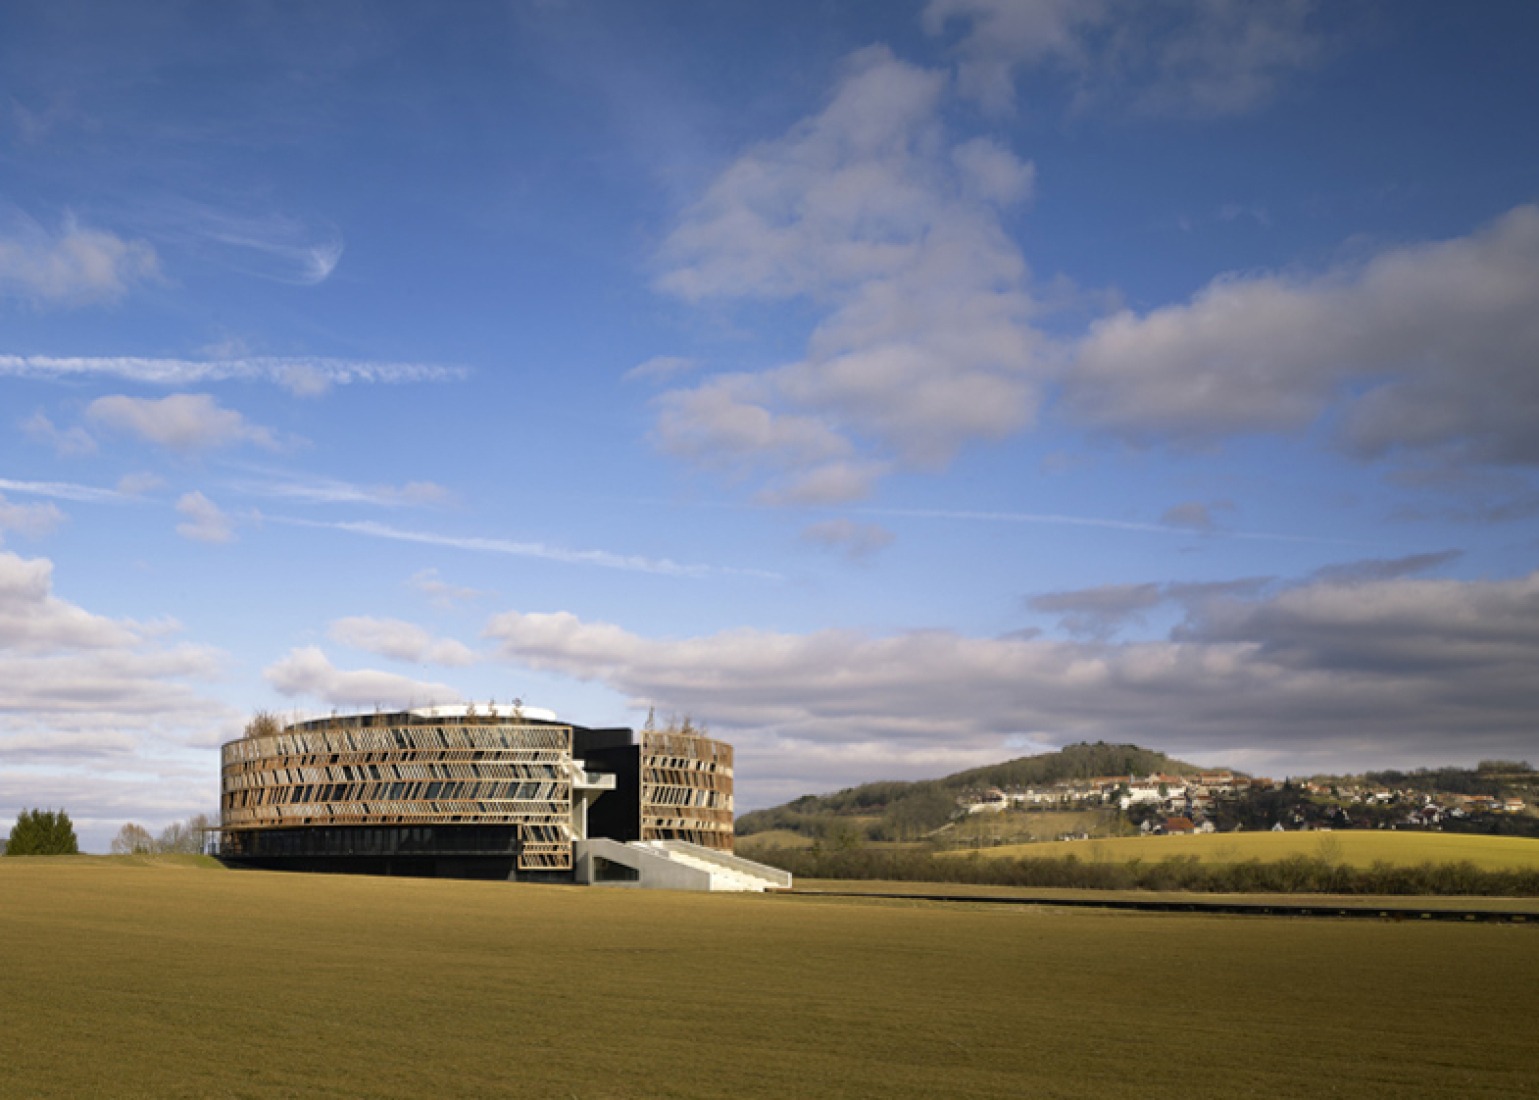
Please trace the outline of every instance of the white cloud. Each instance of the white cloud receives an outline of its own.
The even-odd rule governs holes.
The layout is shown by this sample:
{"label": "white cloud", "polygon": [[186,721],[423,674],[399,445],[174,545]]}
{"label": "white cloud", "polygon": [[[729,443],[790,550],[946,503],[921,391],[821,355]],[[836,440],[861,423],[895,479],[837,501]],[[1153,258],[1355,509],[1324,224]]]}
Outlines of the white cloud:
{"label": "white cloud", "polygon": [[1326,42],[1309,24],[1313,0],[1189,0],[1152,4],[1138,0],[930,0],[923,14],[924,28],[934,36],[958,29],[958,82],[960,90],[995,113],[1014,109],[1016,69],[1033,67],[1067,77],[1079,107],[1112,101],[1148,113],[1214,116],[1235,115],[1269,101],[1286,77],[1317,64],[1325,52]]}
{"label": "white cloud", "polygon": [[13,218],[10,233],[0,236],[0,297],[11,297],[46,305],[77,305],[118,300],[135,284],[159,277],[157,254],[147,242],[126,240],[109,232],[87,228],[68,218],[58,233],[51,233],[29,218]]}
{"label": "white cloud", "polygon": [[0,551],[0,682],[6,686],[0,713],[0,756],[8,766],[0,771],[0,818],[36,801],[53,789],[91,790],[98,798],[93,804],[77,799],[64,803],[76,814],[116,799],[123,788],[159,770],[161,786],[181,747],[239,727],[228,709],[198,694],[191,685],[214,678],[221,670],[221,654],[204,646],[165,643],[175,624],[143,624],[96,615],[53,594],[53,563]]}
{"label": "white cloud", "polygon": [[138,636],[135,628],[85,611],[52,595],[53,563],[46,559],[24,559],[13,553],[0,551],[0,650],[9,656],[20,653],[43,654],[64,650],[99,649],[130,645]]}
{"label": "white cloud", "polygon": [[97,448],[96,441],[82,427],[76,426],[66,429],[58,429],[42,411],[37,411],[21,425],[23,433],[31,440],[52,447],[57,454],[64,457],[74,457],[94,453]]}
{"label": "white cloud", "polygon": [[802,359],[762,373],[718,375],[662,397],[655,436],[664,449],[711,468],[767,469],[776,476],[838,460],[856,461],[873,475],[896,458],[911,465],[938,467],[969,441],[1000,438],[1028,424],[1035,413],[1039,370],[1025,263],[1000,223],[1000,207],[1029,196],[1033,169],[996,144],[979,140],[951,145],[940,117],[945,76],[900,62],[881,46],[853,54],[827,107],[780,138],[748,149],[716,179],[666,240],[658,288],[693,303],[709,299],[803,299],[822,313]]}
{"label": "white cloud", "polygon": [[179,450],[193,450],[231,446],[248,443],[274,449],[279,445],[269,429],[249,423],[239,412],[221,406],[213,396],[204,394],[175,394],[161,399],[138,398],[116,395],[96,399],[87,408],[87,417],[97,423],[129,433],[149,442]]}
{"label": "white cloud", "polygon": [[341,670],[336,668],[318,647],[311,646],[296,649],[264,671],[264,677],[271,686],[285,696],[313,698],[338,707],[399,707],[455,702],[462,696],[457,690],[445,684],[417,681],[407,677],[375,670]]}
{"label": "white cloud", "polygon": [[183,494],[175,506],[178,513],[186,517],[186,521],[177,525],[176,532],[184,537],[197,541],[220,544],[234,541],[234,531],[230,519],[218,506],[201,492],[194,491]]}
{"label": "white cloud", "polygon": [[422,627],[401,620],[359,616],[340,619],[332,623],[328,632],[333,641],[398,661],[451,666],[467,666],[475,663],[481,658],[468,647],[455,639],[435,638]]}
{"label": "white cloud", "polygon": [[1242,433],[1302,431],[1336,405],[1345,411],[1344,443],[1367,458],[1398,450],[1439,452],[1480,461],[1539,464],[1539,373],[1532,368],[1539,355],[1539,206],[1521,206],[1466,238],[1386,249],[1363,264],[1304,278],[1267,274],[1221,277],[1187,302],[1140,314],[1127,309],[1096,323],[1078,346],[1065,384],[1068,413],[1082,421],[1139,442],[1199,443]]}
{"label": "white cloud", "polygon": [[0,354],[0,376],[54,380],[102,377],[120,379],[143,384],[179,387],[227,380],[258,381],[278,384],[302,396],[316,396],[333,386],[361,384],[400,384],[464,380],[469,373],[465,368],[428,363],[389,362],[311,357],[220,357],[203,359],[159,358],[131,356],[87,357],[27,356]]}
{"label": "white cloud", "polygon": [[65,514],[52,503],[32,505],[11,503],[0,495],[0,534],[11,530],[32,537],[39,537],[55,530],[65,519]]}
{"label": "white cloud", "polygon": [[[883,637],[836,629],[801,635],[746,629],[678,640],[654,639],[566,614],[503,613],[490,620],[486,632],[505,659],[520,666],[601,683],[629,697],[634,707],[688,713],[730,736],[755,763],[754,782],[800,784],[806,791],[891,775],[886,764],[914,750],[930,753],[932,770],[1005,755],[1013,743],[1062,744],[1082,739],[1130,741],[1217,763],[1264,744],[1282,766],[1305,772],[1321,759],[1335,767],[1411,765],[1531,753],[1533,716],[1539,708],[1539,573],[1511,580],[1466,582],[1399,578],[1350,582],[1313,581],[1268,596],[1253,582],[1167,588],[1166,593],[1187,605],[1188,619],[1168,640],[1118,643],[1023,637],[984,640],[937,629]],[[1130,586],[1099,601],[1104,611],[1147,608],[1161,594]]]}

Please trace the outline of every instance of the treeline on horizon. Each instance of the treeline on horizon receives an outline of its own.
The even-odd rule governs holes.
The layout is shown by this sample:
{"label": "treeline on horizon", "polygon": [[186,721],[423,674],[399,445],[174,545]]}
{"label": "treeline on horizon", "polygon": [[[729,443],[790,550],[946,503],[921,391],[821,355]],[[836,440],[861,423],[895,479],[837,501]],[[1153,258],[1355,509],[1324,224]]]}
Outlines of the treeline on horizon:
{"label": "treeline on horizon", "polygon": [[1071,855],[1062,858],[942,857],[921,849],[826,848],[819,846],[805,849],[776,848],[756,849],[753,858],[788,871],[800,878],[921,882],[1020,887],[1201,893],[1486,896],[1539,897],[1539,869],[1482,869],[1467,861],[1400,866],[1379,861],[1367,867],[1356,867],[1320,856],[1295,855],[1280,860],[1203,864],[1194,856],[1178,856],[1155,862],[1088,862]]}
{"label": "treeline on horizon", "polygon": [[1023,787],[1114,775],[1141,776],[1156,773],[1191,775],[1205,769],[1135,745],[1098,742],[1072,745],[1058,751],[971,769],[933,780],[872,782],[830,794],[803,796],[786,804],[741,815],[736,820],[736,835],[745,836],[776,829],[785,829],[814,837],[826,835],[829,817],[880,817],[880,821],[866,830],[872,840],[908,840],[923,836],[946,824],[955,815],[957,794],[964,790],[986,787]]}

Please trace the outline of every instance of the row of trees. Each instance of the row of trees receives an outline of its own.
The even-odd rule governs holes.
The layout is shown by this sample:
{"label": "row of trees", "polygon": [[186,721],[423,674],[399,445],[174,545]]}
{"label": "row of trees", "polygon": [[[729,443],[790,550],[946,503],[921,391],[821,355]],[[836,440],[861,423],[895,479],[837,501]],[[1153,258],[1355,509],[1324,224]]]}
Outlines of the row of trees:
{"label": "row of trees", "polygon": [[144,827],[132,822],[125,824],[111,842],[111,853],[116,854],[200,854],[204,850],[206,831],[216,824],[206,815],[198,814],[182,822],[170,824],[157,837]]}
{"label": "row of trees", "polygon": [[71,821],[66,811],[22,810],[8,838],[4,843],[3,854],[10,856],[33,855],[60,855],[79,854],[78,841]]}
{"label": "row of trees", "polygon": [[[12,856],[31,855],[70,855],[79,853],[78,839],[69,815],[64,811],[28,809],[21,811],[9,837],[0,841],[0,854]],[[135,823],[125,824],[111,843],[112,854],[199,854],[204,850],[206,831],[217,824],[209,815],[199,814],[184,821],[169,825],[157,835]]]}

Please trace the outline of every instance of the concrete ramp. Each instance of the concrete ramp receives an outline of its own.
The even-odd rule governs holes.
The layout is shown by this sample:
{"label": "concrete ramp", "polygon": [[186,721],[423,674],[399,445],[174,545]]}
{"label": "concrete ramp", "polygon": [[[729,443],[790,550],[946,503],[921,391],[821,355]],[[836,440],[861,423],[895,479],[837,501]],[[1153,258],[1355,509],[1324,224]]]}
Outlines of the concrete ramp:
{"label": "concrete ramp", "polygon": [[791,889],[793,876],[787,871],[721,851],[681,840],[661,840],[646,842],[637,842],[636,846],[666,852],[675,862],[707,872],[712,878],[711,890],[761,891],[776,889]]}
{"label": "concrete ramp", "polygon": [[574,871],[578,884],[635,888],[716,891],[763,891],[769,889],[790,889],[792,878],[789,872],[683,841],[622,842],[606,839],[591,839],[574,842]]}
{"label": "concrete ramp", "polygon": [[649,889],[712,890],[711,877],[707,871],[672,860],[667,854],[640,845],[599,838],[574,842],[574,870],[577,884]]}

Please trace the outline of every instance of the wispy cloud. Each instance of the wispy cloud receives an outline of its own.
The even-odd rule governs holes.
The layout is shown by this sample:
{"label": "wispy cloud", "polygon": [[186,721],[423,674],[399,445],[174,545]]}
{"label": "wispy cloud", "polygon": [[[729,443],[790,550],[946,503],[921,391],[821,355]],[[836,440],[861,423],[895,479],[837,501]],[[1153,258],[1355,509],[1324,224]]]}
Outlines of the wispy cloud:
{"label": "wispy cloud", "polygon": [[356,384],[397,384],[460,381],[470,374],[466,368],[440,364],[341,359],[324,357],[277,357],[261,356],[200,359],[132,356],[78,357],[30,356],[0,354],[0,376],[46,380],[64,380],[108,377],[144,384],[177,387],[228,380],[266,382],[279,385],[306,396],[321,392],[332,386]]}
{"label": "wispy cloud", "polygon": [[641,380],[657,380],[667,378],[696,369],[699,361],[690,358],[671,356],[655,356],[639,364],[627,371],[623,377],[626,381]]}
{"label": "wispy cloud", "polygon": [[81,503],[123,502],[131,499],[125,493],[112,489],[61,482],[16,480],[0,478],[0,491],[25,494]]}
{"label": "wispy cloud", "polygon": [[[869,508],[858,510],[865,515],[898,518],[933,519],[978,522],[1092,527],[1128,531],[1189,536],[1194,532],[1190,524],[1140,522],[1063,514],[933,509]],[[1215,529],[1214,533],[1234,538],[1273,541],[1336,544],[1351,544],[1356,540],[1295,534],[1219,529]]]}
{"label": "wispy cloud", "polygon": [[446,503],[453,496],[446,488],[430,481],[411,481],[399,486],[385,485],[360,485],[339,479],[324,477],[304,477],[258,470],[262,474],[271,474],[272,480],[245,479],[231,482],[229,487],[238,492],[255,496],[330,504],[362,504],[385,507],[422,506]]}
{"label": "wispy cloud", "polygon": [[442,579],[437,568],[429,568],[416,573],[406,582],[413,588],[425,595],[434,606],[449,607],[457,602],[474,600],[490,595],[490,593],[469,587],[450,584]]}
{"label": "wispy cloud", "polygon": [[678,562],[635,555],[625,555],[603,550],[573,549],[540,543],[476,536],[458,536],[402,529],[371,521],[322,522],[282,516],[264,516],[265,520],[292,526],[336,530],[375,538],[416,543],[475,552],[500,554],[627,571],[676,576],[736,575],[780,580],[779,574],[759,570]]}
{"label": "wispy cloud", "polygon": [[269,209],[234,209],[187,200],[180,200],[164,204],[146,215],[161,236],[183,244],[227,268],[252,276],[295,285],[312,286],[324,282],[336,268],[346,247],[339,227],[324,218],[302,218]]}

